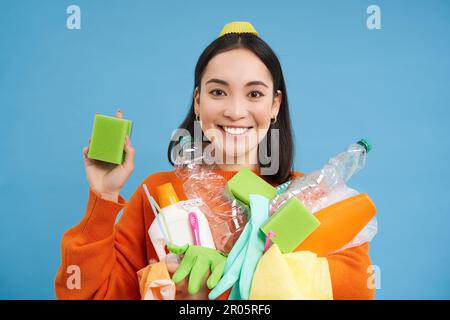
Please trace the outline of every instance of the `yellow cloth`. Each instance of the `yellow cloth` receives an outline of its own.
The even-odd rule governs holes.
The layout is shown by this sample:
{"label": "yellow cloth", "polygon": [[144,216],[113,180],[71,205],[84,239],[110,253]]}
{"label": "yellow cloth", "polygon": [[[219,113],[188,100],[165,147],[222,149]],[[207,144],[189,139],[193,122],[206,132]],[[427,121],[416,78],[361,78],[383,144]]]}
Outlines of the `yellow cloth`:
{"label": "yellow cloth", "polygon": [[283,255],[276,244],[273,244],[269,250],[261,257],[253,276],[252,285],[250,295],[251,300],[317,300],[333,300],[331,279],[327,259],[322,257],[318,257],[315,253],[308,251],[301,251],[285,254]]}
{"label": "yellow cloth", "polygon": [[139,283],[141,296],[142,300],[174,300],[176,291],[175,284],[171,279],[168,271],[165,262],[158,262],[150,264],[137,272]]}

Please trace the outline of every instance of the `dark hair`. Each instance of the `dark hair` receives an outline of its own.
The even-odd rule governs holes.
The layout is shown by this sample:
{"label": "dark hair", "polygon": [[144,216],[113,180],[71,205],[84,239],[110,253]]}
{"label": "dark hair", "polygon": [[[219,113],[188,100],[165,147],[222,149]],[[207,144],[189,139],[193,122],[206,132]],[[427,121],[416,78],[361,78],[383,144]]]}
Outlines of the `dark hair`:
{"label": "dark hair", "polygon": [[[274,85],[274,95],[279,89],[282,93],[282,99],[279,112],[275,123],[271,125],[266,136],[260,144],[270,141],[271,129],[279,129],[279,151],[280,157],[278,171],[273,175],[268,175],[264,177],[272,182],[279,183],[284,182],[290,178],[293,167],[293,157],[294,153],[293,136],[288,105],[288,100],[285,83],[280,63],[276,55],[266,42],[259,37],[250,33],[236,34],[225,34],[213,41],[203,52],[200,56],[196,65],[195,74],[194,90],[198,87],[199,93],[201,88],[201,80],[205,69],[209,61],[215,56],[220,53],[239,48],[245,48],[251,51],[260,58],[271,73]],[[194,101],[194,96],[187,115],[179,127],[190,132],[191,136],[194,136],[194,124],[195,120]],[[172,150],[178,142],[172,140],[169,145],[168,150],[168,154],[169,162],[174,165],[172,158]],[[267,143],[267,154],[270,158],[271,152],[270,147],[271,143]],[[261,165],[261,159],[257,159],[261,167],[270,165],[271,164]]]}

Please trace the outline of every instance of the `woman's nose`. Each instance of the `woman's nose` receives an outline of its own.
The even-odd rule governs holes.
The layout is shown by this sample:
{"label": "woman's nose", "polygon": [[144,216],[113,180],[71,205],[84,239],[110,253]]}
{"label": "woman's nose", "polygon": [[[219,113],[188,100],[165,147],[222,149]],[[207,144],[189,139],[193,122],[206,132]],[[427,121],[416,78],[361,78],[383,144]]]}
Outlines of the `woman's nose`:
{"label": "woman's nose", "polygon": [[247,108],[246,110],[245,103],[236,99],[229,105],[228,105],[224,112],[224,116],[228,117],[234,121],[238,120],[242,118],[246,117],[247,113]]}

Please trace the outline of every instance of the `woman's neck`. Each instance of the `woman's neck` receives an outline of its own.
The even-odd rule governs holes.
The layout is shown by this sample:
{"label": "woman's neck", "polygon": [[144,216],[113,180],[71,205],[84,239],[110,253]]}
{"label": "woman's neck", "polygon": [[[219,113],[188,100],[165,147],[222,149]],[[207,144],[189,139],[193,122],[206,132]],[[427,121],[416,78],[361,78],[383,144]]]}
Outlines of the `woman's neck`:
{"label": "woman's neck", "polygon": [[252,170],[258,170],[259,166],[260,165],[250,164],[217,164],[216,167],[218,170],[227,171],[238,171],[243,168],[246,167]]}
{"label": "woman's neck", "polygon": [[223,171],[238,171],[244,167],[248,168],[252,170],[258,170],[259,168],[259,164],[257,154],[254,150],[250,150],[250,152],[240,157],[235,158],[230,163],[224,162],[226,163],[216,164],[216,168]]}

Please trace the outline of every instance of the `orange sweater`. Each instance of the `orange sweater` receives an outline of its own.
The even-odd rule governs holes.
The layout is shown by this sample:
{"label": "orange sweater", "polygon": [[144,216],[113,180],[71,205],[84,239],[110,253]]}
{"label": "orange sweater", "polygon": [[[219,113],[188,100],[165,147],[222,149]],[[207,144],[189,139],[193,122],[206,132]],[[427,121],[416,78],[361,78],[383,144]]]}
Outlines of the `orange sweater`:
{"label": "orange sweater", "polygon": [[[141,184],[127,202],[121,195],[117,202],[102,199],[98,193],[90,188],[86,212],[80,223],[64,233],[62,240],[61,253],[62,260],[55,279],[55,286],[57,299],[140,299],[139,285],[136,272],[147,265],[150,259],[158,259],[147,232],[155,216],[148,202]],[[371,275],[366,272],[371,263],[368,253],[368,243],[357,247],[348,249],[328,257],[334,299],[374,299],[374,290],[367,287],[367,280]],[[149,189],[150,194],[155,197],[156,187],[167,182],[171,182],[180,200],[186,200],[181,182],[172,171],[153,173],[143,181]],[[67,283],[71,281],[74,266],[79,267],[80,283],[80,288],[69,289]],[[233,171],[217,171],[228,180],[237,172]],[[122,208],[124,211],[119,221],[115,224],[116,217]],[[294,177],[302,175],[298,172],[293,172]]]}

